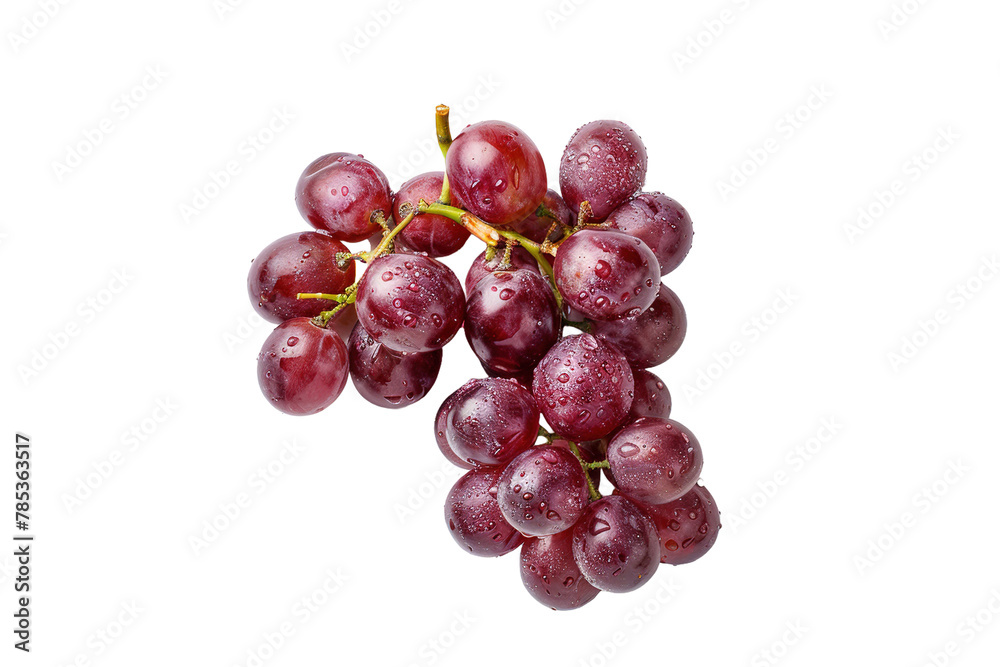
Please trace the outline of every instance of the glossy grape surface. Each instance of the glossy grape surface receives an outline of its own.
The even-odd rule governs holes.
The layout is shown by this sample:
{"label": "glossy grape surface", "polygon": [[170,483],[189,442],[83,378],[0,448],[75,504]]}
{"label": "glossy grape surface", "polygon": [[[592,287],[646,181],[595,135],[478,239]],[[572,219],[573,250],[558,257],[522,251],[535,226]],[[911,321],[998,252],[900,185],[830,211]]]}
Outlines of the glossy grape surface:
{"label": "glossy grape surface", "polygon": [[657,569],[660,557],[660,546],[656,529],[650,517],[636,504],[622,496],[614,495],[604,497],[592,503],[573,529],[573,552],[574,558],[583,576],[598,589],[618,593],[632,591],[646,583]]}
{"label": "glossy grape surface", "polygon": [[610,441],[607,448],[607,460],[616,486],[621,493],[642,503],[651,504],[661,504],[673,501],[687,493],[697,482],[703,466],[703,456],[701,446],[691,431],[678,422],[670,419],[643,418],[622,428]]}
{"label": "glossy grape surface", "polygon": [[451,535],[461,547],[476,556],[487,557],[500,556],[515,550],[525,538],[504,520],[497,502],[497,482],[502,470],[495,468],[481,468],[467,472],[457,481],[450,491],[445,503],[445,519]]}
{"label": "glossy grape surface", "polygon": [[563,198],[573,211],[579,211],[581,202],[589,201],[593,211],[593,222],[603,221],[612,211],[625,202],[643,186],[647,169],[647,156],[645,146],[637,133],[623,122],[610,120],[598,120],[587,124],[578,129],[565,148],[560,165],[560,188]]}
{"label": "glossy grape surface", "polygon": [[554,242],[563,236],[563,227],[572,227],[577,217],[556,191],[549,189],[541,202],[557,219],[547,216],[539,216],[532,212],[522,220],[511,224],[507,228],[528,238],[537,243],[543,243],[554,223],[558,221],[562,225],[557,225],[548,239]]}
{"label": "glossy grape surface", "polygon": [[479,280],[470,292],[466,306],[465,333],[470,346],[483,365],[496,375],[507,377],[517,377],[531,372],[537,363],[557,341],[561,331],[561,318],[549,283],[535,271],[521,269],[514,271],[500,271],[492,273]]}
{"label": "glossy grape surface", "polygon": [[293,318],[278,325],[267,338],[258,357],[257,375],[261,391],[274,407],[289,415],[308,415],[317,413],[329,406],[342,392],[348,377],[348,354],[345,344],[335,332],[312,324],[310,318]]}
{"label": "glossy grape surface", "polygon": [[355,387],[366,400],[381,407],[394,409],[408,406],[422,399],[433,385],[437,377],[443,356],[441,350],[419,353],[400,353],[391,350],[375,340],[359,323],[355,326],[348,343],[350,374]]}
{"label": "glossy grape surface", "polygon": [[499,121],[485,121],[468,126],[454,139],[446,158],[446,168],[451,190],[468,211],[488,222],[498,225],[505,225],[521,221],[536,209],[548,190],[544,163],[536,145],[524,132],[511,124]]}
{"label": "glossy grape surface", "polygon": [[461,283],[450,269],[442,263],[426,256],[398,253],[380,256],[371,262],[359,281],[356,303],[359,320],[366,330],[377,340],[394,350],[404,352],[425,352],[441,348],[454,337],[461,327],[464,318],[465,298]]}
{"label": "glossy grape surface", "polygon": [[627,316],[635,317],[648,308],[656,298],[659,281],[659,266],[653,253],[641,240],[617,231],[598,229],[584,229],[572,235],[560,245],[553,264],[555,281],[567,305],[592,319],[611,320]]}
{"label": "glossy grape surface", "polygon": [[508,523],[523,534],[530,536],[552,535],[569,529],[582,514],[588,503],[588,490],[585,472],[577,459],[568,449],[550,446],[536,446],[525,451],[512,460],[503,471],[498,484],[498,500],[501,511]]}
{"label": "glossy grape surface", "polygon": [[443,401],[436,414],[434,426],[435,432],[435,440],[441,452],[449,462],[461,468],[472,470],[475,466],[459,457],[452,449],[447,439],[446,432],[447,421],[452,407],[459,397],[471,389],[468,383],[451,394]]}
{"label": "glossy grape surface", "polygon": [[445,419],[445,437],[449,446],[459,458],[479,466],[495,466],[505,464],[534,444],[537,438],[540,415],[537,405],[531,393],[514,381],[500,378],[474,379],[466,383],[461,394],[455,398]]}
{"label": "glossy grape surface", "polygon": [[509,268],[501,269],[502,261],[504,254],[503,250],[498,251],[490,261],[486,261],[486,250],[478,256],[473,261],[466,275],[465,284],[466,294],[471,294],[475,286],[482,278],[499,270],[510,270],[525,269],[539,274],[537,262],[525,249],[519,246],[512,250]]}
{"label": "glossy grape surface", "polygon": [[572,531],[568,530],[555,535],[526,539],[520,550],[521,579],[527,591],[538,601],[554,610],[569,610],[579,608],[594,599],[600,591],[589,583],[582,575],[573,557],[572,550]]}
{"label": "glossy grape surface", "polygon": [[670,394],[664,382],[656,375],[645,369],[633,369],[634,385],[634,395],[627,422],[636,420],[642,417],[655,417],[666,419],[670,416],[672,402]]}
{"label": "glossy grape surface", "polygon": [[[432,257],[441,257],[453,254],[465,244],[471,234],[464,227],[444,216],[432,214],[420,214],[407,224],[395,238],[402,248],[410,252],[425,253]],[[407,203],[410,210],[416,211],[419,200],[423,199],[429,203],[435,203],[441,195],[444,172],[428,172],[414,177],[403,184],[393,198],[393,216],[396,224],[403,220],[406,214],[400,209]],[[460,201],[453,197],[452,205],[462,207]]]}
{"label": "glossy grape surface", "polygon": [[599,439],[617,428],[627,416],[632,401],[634,382],[631,370],[624,356],[611,346],[588,333],[565,337],[550,350],[534,370],[532,391],[547,421],[555,432],[574,441]]}
{"label": "glossy grape surface", "polygon": [[660,268],[661,276],[668,274],[680,265],[691,249],[693,240],[693,225],[689,214],[678,202],[660,193],[642,193],[614,210],[607,220],[611,227],[641,239],[649,246],[657,258]]}
{"label": "glossy grape surface", "polygon": [[721,517],[716,501],[703,485],[697,485],[682,497],[668,503],[659,505],[649,505],[643,507],[652,519],[657,530],[660,542],[660,563],[679,565],[697,560],[710,550],[717,538],[721,527]]}
{"label": "glossy grape surface", "polygon": [[307,166],[300,177],[296,187],[295,200],[300,214],[317,229],[328,231],[334,238],[348,242],[361,242],[379,230],[379,225],[371,221],[372,214],[380,210],[387,220],[392,215],[391,194],[388,180],[382,171],[361,156],[348,153],[339,152],[321,156]]}
{"label": "glossy grape surface", "polygon": [[637,317],[608,321],[593,320],[591,324],[591,333],[612,344],[624,353],[633,367],[646,368],[657,366],[670,358],[678,351],[686,335],[687,323],[686,312],[676,294],[666,286],[661,284],[653,304]]}

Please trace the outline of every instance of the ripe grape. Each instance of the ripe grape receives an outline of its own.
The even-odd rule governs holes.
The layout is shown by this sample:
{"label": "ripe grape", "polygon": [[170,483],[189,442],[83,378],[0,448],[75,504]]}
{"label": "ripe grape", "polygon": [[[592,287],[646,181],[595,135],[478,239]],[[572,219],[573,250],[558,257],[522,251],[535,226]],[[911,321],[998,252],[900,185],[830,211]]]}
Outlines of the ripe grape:
{"label": "ripe grape", "polygon": [[686,334],[687,322],[685,310],[676,294],[664,285],[660,284],[656,298],[651,306],[636,317],[607,321],[591,321],[591,333],[612,344],[623,352],[632,366],[638,368],[647,368],[659,365],[674,355],[682,344]]}
{"label": "ripe grape", "polygon": [[678,202],[658,192],[640,194],[614,210],[607,219],[609,226],[641,239],[649,246],[657,258],[662,276],[672,271],[684,260],[691,248],[693,239],[693,228],[691,219],[687,211]]}
{"label": "ripe grape", "polygon": [[637,505],[623,496],[615,495],[604,497],[590,504],[582,517],[573,528],[572,547],[574,558],[581,572],[588,582],[600,590],[618,593],[635,590],[648,581],[659,565],[660,546],[655,526],[649,516]]}
{"label": "ripe grape", "polygon": [[533,379],[532,391],[547,421],[557,434],[574,441],[599,439],[619,426],[628,414],[633,396],[634,380],[626,358],[615,348],[589,334],[579,334],[564,338],[551,348],[535,369]]}
{"label": "ripe grape", "polygon": [[292,318],[278,325],[267,338],[258,357],[258,379],[261,390],[274,407],[289,415],[308,415],[317,413],[329,406],[342,392],[348,377],[348,356],[345,344],[336,333],[313,324],[309,318]]}
{"label": "ripe grape", "polygon": [[619,121],[599,120],[587,124],[578,129],[565,148],[560,165],[560,188],[563,198],[573,211],[579,211],[582,201],[588,201],[592,207],[593,217],[589,222],[600,222],[641,188],[645,180],[647,165],[646,149],[639,135],[627,125]]}
{"label": "ripe grape", "polygon": [[360,155],[339,152],[321,156],[308,165],[300,177],[296,187],[295,201],[301,216],[318,229],[328,231],[336,239],[348,242],[361,242],[379,230],[379,225],[371,220],[372,213],[380,210],[387,220],[391,214],[391,193],[388,181],[384,173]]}
{"label": "ripe grape", "polygon": [[[422,214],[415,217],[394,237],[400,246],[408,251],[427,254],[432,257],[442,257],[452,254],[460,249],[469,238],[470,232],[461,225],[444,216],[433,214]],[[437,201],[441,194],[444,172],[428,172],[414,177],[403,184],[393,198],[393,216],[396,224],[403,220],[407,213],[401,210],[406,203],[410,210],[416,211],[419,200],[423,199],[430,203]],[[453,198],[452,204],[461,208],[461,203]]]}
{"label": "ripe grape", "polygon": [[633,421],[643,417],[656,417],[665,419],[669,418],[672,405],[671,396],[665,384],[659,377],[645,369],[633,369],[634,385],[634,395],[627,421]]}
{"label": "ripe grape", "polygon": [[503,471],[498,483],[498,501],[502,513],[507,522],[524,535],[531,536],[553,535],[572,527],[587,506],[589,494],[585,473],[580,462],[568,449],[550,446],[536,446],[525,451],[512,460]]}
{"label": "ripe grape", "polygon": [[502,471],[498,468],[480,468],[464,474],[450,490],[445,505],[445,519],[453,538],[464,549],[477,556],[488,557],[500,556],[515,550],[525,538],[504,520],[497,501],[497,481]]}
{"label": "ripe grape", "polygon": [[296,317],[314,317],[334,306],[331,302],[319,299],[297,299],[298,293],[317,292],[332,294],[341,294],[355,281],[355,268],[353,262],[343,269],[337,268],[336,254],[349,252],[346,246],[325,233],[315,232],[303,232],[285,236],[268,245],[252,263],[247,281],[251,302],[260,316],[266,320],[277,323]]}
{"label": "ripe grape", "polygon": [[450,447],[459,458],[479,466],[493,466],[505,464],[523,451],[532,446],[537,438],[540,418],[538,407],[531,393],[514,381],[498,378],[469,380],[454,401],[445,419],[445,438]]}
{"label": "ripe grape", "polygon": [[467,294],[471,294],[475,286],[483,277],[499,270],[510,270],[525,269],[536,273],[540,273],[535,259],[523,247],[517,246],[512,251],[510,258],[510,266],[505,269],[500,269],[504,253],[502,249],[498,250],[491,261],[486,261],[486,251],[477,256],[470,267],[465,280],[465,290]]}
{"label": "ripe grape", "polygon": [[646,417],[638,420],[621,429],[610,441],[607,448],[607,460],[616,486],[620,492],[642,503],[651,504],[663,504],[674,500],[684,495],[696,484],[703,466],[703,457],[700,444],[691,431],[675,420]]}
{"label": "ripe grape", "polygon": [[441,348],[452,339],[461,327],[464,315],[465,299],[461,283],[449,268],[437,260],[426,256],[399,253],[380,256],[371,262],[358,284],[356,303],[359,320],[367,331],[377,340],[393,350],[404,352],[425,352]]}
{"label": "ripe grape", "polygon": [[613,320],[624,316],[635,317],[648,308],[656,298],[659,281],[659,267],[654,254],[641,240],[616,231],[599,229],[583,229],[561,243],[553,265],[555,280],[566,304],[590,318],[602,320]]}
{"label": "ripe grape", "polygon": [[521,547],[520,558],[522,582],[529,593],[538,601],[554,610],[567,610],[579,608],[594,599],[600,591],[589,583],[582,575],[573,557],[572,548],[572,530],[567,530],[554,535],[527,539]]}
{"label": "ripe grape", "polygon": [[452,407],[458,398],[470,389],[470,384],[465,384],[446,398],[439,408],[435,418],[435,440],[441,452],[449,462],[461,468],[468,469],[474,469],[474,465],[460,458],[452,449],[446,437],[446,424]]}
{"label": "ripe grape", "polygon": [[498,376],[517,377],[529,373],[558,339],[561,332],[561,319],[556,302],[548,283],[536,272],[521,269],[514,271],[498,271],[483,277],[471,290],[466,304],[465,333],[470,346],[485,368]]}
{"label": "ripe grape", "polygon": [[547,184],[545,168],[540,152],[532,140],[521,130],[511,124],[499,121],[486,121],[467,126],[455,139],[448,150],[446,161],[446,170],[452,192],[465,206],[466,210],[488,222],[498,225],[506,225],[520,221],[535,210],[546,194]]}
{"label": "ripe grape", "polygon": [[666,564],[681,565],[696,560],[708,552],[715,542],[721,527],[720,511],[713,497],[705,487],[699,484],[683,496],[667,504],[642,506],[653,520],[658,533],[661,547],[660,552],[660,562]]}
{"label": "ripe grape", "polygon": [[355,387],[366,400],[381,407],[400,408],[413,404],[425,396],[436,380],[442,359],[442,350],[419,353],[400,353],[391,350],[375,340],[361,325],[357,323],[348,343],[350,374]]}
{"label": "ripe grape", "polygon": [[536,215],[536,211],[531,212],[527,217],[522,220],[509,225],[507,228],[524,236],[537,243],[541,243],[546,240],[546,236],[554,223],[559,221],[548,240],[554,242],[560,239],[564,232],[563,227],[572,227],[575,222],[576,216],[562,198],[556,191],[549,189],[541,202],[556,218],[555,220],[547,215],[543,216]]}

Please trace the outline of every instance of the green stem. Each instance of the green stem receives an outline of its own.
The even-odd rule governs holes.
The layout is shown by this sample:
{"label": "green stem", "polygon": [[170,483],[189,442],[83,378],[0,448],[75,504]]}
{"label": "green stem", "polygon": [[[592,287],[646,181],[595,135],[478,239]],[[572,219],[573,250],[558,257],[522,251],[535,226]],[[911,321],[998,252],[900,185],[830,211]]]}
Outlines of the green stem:
{"label": "green stem", "polygon": [[[436,133],[438,144],[443,156],[446,158],[448,150],[452,142],[452,138],[450,128],[449,116],[450,110],[448,105],[437,105],[435,118],[436,122]],[[451,204],[450,186],[446,171],[443,178],[442,190],[439,200],[444,205]]]}
{"label": "green stem", "polygon": [[361,253],[367,257],[364,261],[369,261],[384,254],[395,237],[398,234],[415,218],[417,212],[411,209],[409,213],[403,218],[403,220],[384,236],[379,245],[367,253]]}
{"label": "green stem", "polygon": [[[589,473],[591,464],[587,463],[584,459],[576,443],[568,440],[571,451],[578,460],[583,468],[585,473],[585,477],[587,481],[589,497],[591,501],[597,500],[603,497],[601,493],[597,489]],[[595,465],[592,467],[604,467],[606,466]]]}

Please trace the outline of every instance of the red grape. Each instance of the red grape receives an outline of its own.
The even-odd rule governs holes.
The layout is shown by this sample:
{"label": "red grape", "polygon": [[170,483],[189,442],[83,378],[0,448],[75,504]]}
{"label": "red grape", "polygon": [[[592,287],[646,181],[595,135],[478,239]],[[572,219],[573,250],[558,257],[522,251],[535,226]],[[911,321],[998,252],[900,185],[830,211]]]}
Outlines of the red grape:
{"label": "red grape", "polygon": [[604,497],[592,503],[573,529],[572,546],[574,558],[583,576],[595,587],[605,591],[618,593],[632,591],[645,584],[657,569],[660,557],[660,545],[655,527],[649,516],[637,505],[623,496],[612,495]]}
{"label": "red grape", "polygon": [[419,353],[401,353],[390,350],[373,338],[359,323],[355,327],[348,343],[350,374],[355,387],[366,400],[381,407],[390,408],[400,408],[413,404],[425,396],[436,380],[442,359],[442,350]]}
{"label": "red grape", "polygon": [[642,193],[614,210],[607,219],[609,226],[641,239],[649,246],[657,258],[662,276],[672,271],[684,260],[691,248],[693,239],[693,228],[691,219],[687,211],[678,202],[658,192]]}
{"label": "red grape", "polygon": [[285,236],[268,245],[252,263],[247,282],[250,298],[260,316],[269,321],[276,323],[296,317],[314,317],[336,305],[321,299],[297,299],[298,293],[319,292],[333,294],[343,293],[355,280],[355,268],[352,261],[345,269],[339,269],[336,262],[336,254],[349,252],[346,246],[325,233],[315,232],[302,232]]}
{"label": "red grape", "polygon": [[552,347],[535,369],[532,390],[547,421],[557,434],[575,441],[599,439],[619,426],[628,414],[633,396],[634,380],[626,359],[618,350],[589,334],[580,334],[567,337]]}
{"label": "red grape", "polygon": [[686,334],[687,323],[686,314],[682,304],[675,293],[664,285],[660,284],[657,296],[652,305],[636,317],[607,321],[591,321],[591,332],[598,337],[612,344],[623,352],[632,366],[639,368],[647,368],[659,365],[674,355],[682,344]]}
{"label": "red grape", "polygon": [[546,240],[546,236],[554,223],[558,221],[562,225],[557,225],[549,239],[554,242],[563,236],[564,231],[562,227],[572,227],[575,222],[576,216],[556,191],[549,189],[541,202],[550,212],[556,216],[556,220],[548,216],[538,216],[534,211],[521,221],[510,224],[507,228],[528,238],[537,243],[541,243]]}
{"label": "red grape", "polygon": [[383,172],[361,156],[342,152],[325,155],[315,160],[307,166],[300,177],[296,187],[296,204],[302,216],[317,229],[328,231],[336,239],[348,242],[364,241],[379,229],[379,225],[371,221],[372,214],[380,210],[387,220],[391,214],[391,194],[388,181]]}
{"label": "red grape", "polygon": [[[442,257],[452,254],[460,249],[469,238],[470,232],[461,225],[444,216],[432,214],[420,214],[407,224],[395,238],[402,248],[412,252],[425,253],[432,257]],[[403,220],[406,214],[400,210],[404,203],[409,205],[410,209],[416,211],[419,200],[423,199],[430,203],[437,201],[442,191],[443,172],[429,172],[414,177],[403,184],[393,198],[393,214],[396,224]],[[452,204],[461,208],[461,203],[453,199]]]}
{"label": "red grape", "polygon": [[660,563],[679,565],[695,561],[708,552],[715,542],[721,527],[721,519],[718,507],[713,497],[703,485],[696,485],[685,495],[671,502],[664,504],[642,506],[653,520],[660,538]]}
{"label": "red grape", "polygon": [[509,270],[526,269],[540,274],[535,258],[522,247],[518,246],[512,249],[509,269],[500,269],[504,253],[503,249],[498,250],[491,261],[486,262],[486,251],[477,256],[470,267],[465,280],[465,290],[467,294],[471,294],[477,282],[487,275],[499,270]]}
{"label": "red grape", "polygon": [[455,139],[448,150],[446,161],[446,170],[452,192],[465,206],[466,210],[488,222],[498,225],[506,225],[520,221],[535,210],[546,194],[547,184],[545,168],[540,152],[532,140],[522,131],[511,124],[499,121],[486,121],[467,126]]}
{"label": "red grape", "polygon": [[308,415],[317,413],[329,406],[342,392],[348,377],[348,356],[345,344],[337,334],[330,330],[318,327],[308,318],[293,318],[278,325],[267,338],[258,357],[258,382],[263,393],[277,409],[291,415]]}
{"label": "red grape", "polygon": [[616,487],[624,494],[642,503],[651,504],[663,504],[674,500],[684,495],[696,484],[703,466],[703,456],[700,444],[691,431],[675,420],[646,417],[638,420],[621,429],[608,443],[607,458]]}
{"label": "red grape", "polygon": [[437,260],[426,256],[399,253],[380,256],[371,262],[358,284],[356,303],[359,320],[367,331],[377,340],[393,350],[404,352],[425,352],[441,348],[452,339],[461,327],[464,315],[465,299],[461,283],[449,268]]}
{"label": "red grape", "polygon": [[566,304],[590,318],[604,320],[613,320],[624,316],[635,317],[650,306],[656,298],[659,279],[659,267],[653,252],[639,239],[614,230],[584,229],[572,235],[561,244],[553,264],[554,277]]}
{"label": "red grape", "polygon": [[561,319],[556,302],[548,282],[536,272],[522,270],[500,271],[490,274],[479,281],[470,292],[466,306],[465,333],[470,346],[485,367],[497,375],[515,377],[529,373],[558,339],[561,332]]}
{"label": "red grape", "polygon": [[507,465],[499,479],[497,496],[501,511],[508,523],[523,534],[530,536],[552,535],[571,528],[587,506],[589,494],[585,473],[580,462],[568,449],[550,446],[538,446],[531,448],[517,456]]}
{"label": "red grape", "polygon": [[446,431],[447,421],[452,407],[458,398],[469,390],[470,384],[465,384],[446,398],[439,408],[435,418],[435,440],[441,452],[450,463],[465,469],[474,469],[474,465],[460,458],[452,449],[446,437]]}
{"label": "red grape", "polygon": [[480,468],[464,474],[450,490],[445,505],[445,519],[453,538],[464,549],[477,556],[488,557],[500,556],[515,550],[523,541],[524,537],[504,520],[497,501],[497,482],[502,470],[498,468]]}
{"label": "red grape", "polygon": [[594,599],[600,591],[589,583],[582,575],[573,557],[572,548],[572,530],[567,530],[555,535],[527,539],[521,547],[520,558],[522,582],[529,593],[538,601],[554,610],[569,610],[579,608]]}
{"label": "red grape", "polygon": [[530,393],[515,381],[498,378],[469,380],[455,399],[445,419],[445,438],[450,447],[459,458],[480,466],[493,466],[505,464],[523,451],[532,446],[537,439],[540,416],[536,402]]}
{"label": "red grape", "polygon": [[656,417],[665,419],[669,418],[672,405],[671,396],[664,382],[656,375],[645,369],[633,369],[634,385],[634,396],[627,421],[633,421],[643,417]]}
{"label": "red grape", "polygon": [[599,120],[587,124],[578,129],[564,150],[560,167],[560,188],[563,197],[572,210],[579,211],[582,201],[589,201],[594,217],[589,222],[600,222],[641,188],[645,180],[647,165],[646,149],[639,135],[627,125],[619,121]]}

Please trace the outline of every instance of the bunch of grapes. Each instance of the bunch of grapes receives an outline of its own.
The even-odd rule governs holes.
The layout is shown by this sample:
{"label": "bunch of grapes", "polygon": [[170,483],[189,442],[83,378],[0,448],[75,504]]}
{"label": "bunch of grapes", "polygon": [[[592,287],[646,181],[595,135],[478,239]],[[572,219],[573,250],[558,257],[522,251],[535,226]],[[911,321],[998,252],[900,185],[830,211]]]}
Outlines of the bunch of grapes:
{"label": "bunch of grapes", "polygon": [[[334,153],[317,158],[303,171],[296,188],[297,209],[316,231],[293,234],[273,242],[253,262],[248,281],[251,300],[263,317],[277,323],[258,356],[258,377],[263,393],[276,408],[292,415],[314,414],[333,404],[350,378],[365,400],[397,409],[419,401],[434,386],[445,345],[462,330],[487,377],[471,380],[446,398],[435,418],[435,437],[443,456],[467,471],[451,489],[445,505],[446,524],[457,544],[474,555],[496,557],[520,548],[522,582],[533,597],[554,609],[576,609],[603,591],[627,592],[646,584],[661,563],[684,564],[703,556],[714,543],[722,523],[714,498],[699,482],[703,463],[701,446],[689,428],[670,418],[671,397],[663,381],[649,370],[675,355],[686,334],[686,314],[678,297],[660,279],[679,266],[691,248],[693,232],[688,211],[663,193],[642,191],[647,169],[647,152],[639,136],[623,122],[600,120],[583,125],[570,139],[559,166],[559,192],[549,189],[544,163],[535,143],[518,127],[494,120],[470,125],[452,140],[446,105],[437,107],[436,127],[446,171],[416,175],[393,193],[384,174],[361,155]],[[472,235],[486,244],[462,282],[439,258],[458,251]],[[365,241],[371,249],[351,252],[345,244]],[[601,494],[602,471],[614,492]],[[356,260],[368,265],[356,281]]]}

